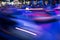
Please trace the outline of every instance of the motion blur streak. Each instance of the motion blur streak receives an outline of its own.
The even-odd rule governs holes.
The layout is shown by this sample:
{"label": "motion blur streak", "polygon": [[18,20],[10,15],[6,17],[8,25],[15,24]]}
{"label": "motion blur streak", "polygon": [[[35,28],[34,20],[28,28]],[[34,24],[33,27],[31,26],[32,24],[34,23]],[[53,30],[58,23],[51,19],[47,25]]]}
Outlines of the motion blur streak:
{"label": "motion blur streak", "polygon": [[37,34],[34,33],[27,30],[16,27],[17,30],[23,31],[36,36]]}

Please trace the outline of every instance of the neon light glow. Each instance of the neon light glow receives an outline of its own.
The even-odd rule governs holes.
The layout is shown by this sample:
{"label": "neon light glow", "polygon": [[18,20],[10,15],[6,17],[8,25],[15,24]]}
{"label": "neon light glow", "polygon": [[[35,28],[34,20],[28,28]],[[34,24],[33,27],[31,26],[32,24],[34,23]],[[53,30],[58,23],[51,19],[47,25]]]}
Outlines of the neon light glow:
{"label": "neon light glow", "polygon": [[37,36],[35,35],[38,35],[30,31],[20,28],[16,27],[16,29],[30,34]]}

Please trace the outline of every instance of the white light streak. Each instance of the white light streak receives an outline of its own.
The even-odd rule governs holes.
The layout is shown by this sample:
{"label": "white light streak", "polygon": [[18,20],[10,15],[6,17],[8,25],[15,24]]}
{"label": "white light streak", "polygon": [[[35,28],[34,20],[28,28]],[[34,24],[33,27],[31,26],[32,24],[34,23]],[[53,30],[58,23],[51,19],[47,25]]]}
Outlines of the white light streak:
{"label": "white light streak", "polygon": [[16,29],[22,31],[33,35],[35,36],[38,35],[34,33],[24,29],[16,27]]}
{"label": "white light streak", "polygon": [[40,20],[46,19],[50,19],[54,17],[37,17],[34,19],[42,19]]}

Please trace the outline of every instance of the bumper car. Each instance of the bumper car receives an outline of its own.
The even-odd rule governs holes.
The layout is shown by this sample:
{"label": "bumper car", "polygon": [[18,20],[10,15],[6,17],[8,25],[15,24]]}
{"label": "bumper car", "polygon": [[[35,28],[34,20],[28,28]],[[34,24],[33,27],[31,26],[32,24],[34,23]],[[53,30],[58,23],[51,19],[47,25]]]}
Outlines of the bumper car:
{"label": "bumper car", "polygon": [[[5,36],[7,34],[8,36],[4,37],[7,38],[7,40],[46,40],[46,39],[50,39],[53,40],[53,39],[49,38],[52,37],[49,33],[47,33],[48,36],[45,36],[46,31],[44,31],[41,27],[37,25],[36,23],[33,22],[46,23],[46,22],[54,22],[50,20],[54,20],[54,21],[57,21],[58,19],[57,17],[59,17],[59,16],[51,16],[49,14],[46,14],[45,10],[38,11],[36,12],[36,9],[34,10],[34,9],[30,9],[26,11],[26,10],[22,10],[22,12],[21,12],[21,10],[18,11],[18,9],[16,9],[17,10],[17,12],[16,11],[13,12],[13,11],[9,10],[9,14],[1,14],[2,16],[0,17],[0,25],[1,25],[1,29],[0,30],[5,33]],[[10,14],[10,13],[18,13],[18,14]],[[4,11],[4,13],[7,13],[7,11]],[[23,13],[20,16],[19,13]],[[8,37],[8,36],[11,36],[11,37]],[[44,36],[44,39],[43,39]],[[23,12],[23,11],[25,11]],[[48,36],[50,36],[48,37]],[[39,9],[38,9],[39,10]],[[35,11],[35,12],[34,12]],[[3,12],[2,12],[3,13]],[[7,37],[8,37],[8,38]],[[12,37],[12,38],[11,38]]]}

